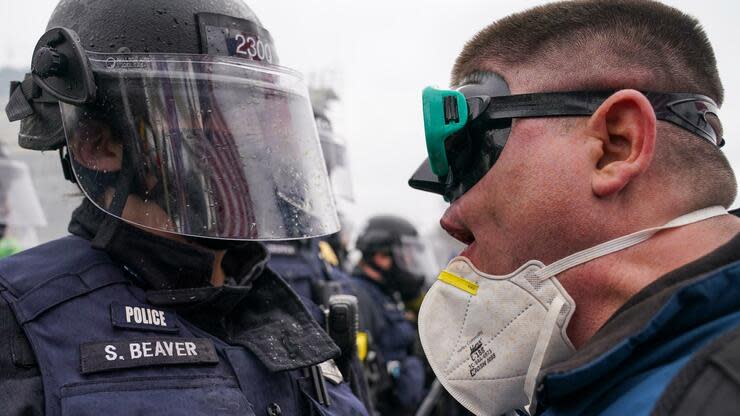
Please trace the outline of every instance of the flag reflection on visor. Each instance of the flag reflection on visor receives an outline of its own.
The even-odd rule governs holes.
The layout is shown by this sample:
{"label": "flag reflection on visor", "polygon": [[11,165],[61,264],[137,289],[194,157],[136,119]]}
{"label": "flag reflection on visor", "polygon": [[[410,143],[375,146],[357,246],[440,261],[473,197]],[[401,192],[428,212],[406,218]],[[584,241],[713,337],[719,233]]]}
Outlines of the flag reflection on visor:
{"label": "flag reflection on visor", "polygon": [[106,212],[142,226],[189,236],[228,239],[281,239],[313,237],[336,232],[338,224],[306,88],[298,74],[283,68],[246,62],[231,58],[207,56],[115,55],[90,54],[90,61],[95,72],[99,98],[94,105],[79,106],[61,104],[69,152],[76,177],[86,195]]}

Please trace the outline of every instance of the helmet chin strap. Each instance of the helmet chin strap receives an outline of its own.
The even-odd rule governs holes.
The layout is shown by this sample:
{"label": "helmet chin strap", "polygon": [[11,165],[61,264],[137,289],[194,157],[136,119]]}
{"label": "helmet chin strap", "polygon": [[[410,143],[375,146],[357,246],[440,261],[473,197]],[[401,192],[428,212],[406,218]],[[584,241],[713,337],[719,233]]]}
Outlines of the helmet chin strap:
{"label": "helmet chin strap", "polygon": [[223,251],[228,250],[239,247],[249,242],[246,241],[238,240],[231,240],[208,238],[204,237],[186,236],[187,241],[206,249],[214,251]]}

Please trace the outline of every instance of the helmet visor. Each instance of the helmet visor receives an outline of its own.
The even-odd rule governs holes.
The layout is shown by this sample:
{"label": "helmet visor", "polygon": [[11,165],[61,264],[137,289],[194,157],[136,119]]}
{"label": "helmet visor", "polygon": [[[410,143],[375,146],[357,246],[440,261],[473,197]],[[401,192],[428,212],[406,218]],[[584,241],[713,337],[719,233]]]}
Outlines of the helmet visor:
{"label": "helmet visor", "polygon": [[413,274],[425,275],[428,271],[430,259],[424,245],[419,238],[414,236],[402,235],[399,243],[394,243],[391,247],[391,252],[394,263],[403,270]]}
{"label": "helmet visor", "polygon": [[321,145],[329,176],[333,192],[338,201],[343,201],[346,203],[350,203],[354,202],[354,192],[351,179],[351,176],[346,144],[334,133],[330,131],[322,131],[320,128],[319,133]]}
{"label": "helmet visor", "polygon": [[0,161],[0,224],[17,227],[42,227],[47,225],[46,220],[30,176],[27,166],[21,162],[4,159]]}
{"label": "helmet visor", "polygon": [[96,103],[83,106],[61,104],[66,137],[74,173],[86,196],[108,213],[143,227],[189,236],[225,239],[254,240],[304,238],[337,232],[338,222],[306,87],[298,74],[284,68],[257,64],[227,57],[175,55],[94,54],[89,55],[98,88]]}

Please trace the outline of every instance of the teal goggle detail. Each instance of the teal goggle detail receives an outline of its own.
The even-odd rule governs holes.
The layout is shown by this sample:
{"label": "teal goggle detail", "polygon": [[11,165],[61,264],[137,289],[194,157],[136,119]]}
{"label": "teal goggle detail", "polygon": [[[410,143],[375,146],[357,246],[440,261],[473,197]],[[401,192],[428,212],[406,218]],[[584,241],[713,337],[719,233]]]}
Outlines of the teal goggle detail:
{"label": "teal goggle detail", "polygon": [[[512,119],[537,117],[590,116],[614,91],[578,91],[489,96],[473,90],[468,98],[461,91],[443,90],[427,87],[422,94],[423,109],[428,161],[423,162],[409,181],[409,185],[413,188],[442,195],[446,201],[453,202],[476,184],[495,163],[506,144]],[[719,127],[713,123],[709,115],[717,117],[719,108],[710,97],[688,93],[670,93],[642,92],[651,103],[657,119],[671,123],[718,147],[724,144]]]}
{"label": "teal goggle detail", "polygon": [[445,142],[448,137],[464,128],[468,120],[468,108],[465,96],[460,91],[436,89],[430,86],[424,89],[422,93],[422,100],[427,151],[432,172],[440,177],[448,174],[449,166],[445,146]]}

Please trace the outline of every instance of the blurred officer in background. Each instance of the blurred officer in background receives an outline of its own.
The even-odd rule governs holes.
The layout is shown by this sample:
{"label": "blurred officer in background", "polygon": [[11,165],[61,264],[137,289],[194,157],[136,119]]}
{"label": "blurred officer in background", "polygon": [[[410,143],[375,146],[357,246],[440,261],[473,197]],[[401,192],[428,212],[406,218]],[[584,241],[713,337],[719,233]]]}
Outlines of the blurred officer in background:
{"label": "blurred officer in background", "polygon": [[[327,250],[325,245],[321,245],[323,256],[329,263],[348,272],[351,266],[348,258],[350,246],[355,229],[353,215],[355,204],[354,189],[346,139],[335,132],[330,116],[331,110],[331,103],[336,102],[339,98],[332,88],[315,88],[311,91],[311,99],[323,154],[325,160],[339,219],[341,226],[339,232],[320,238],[326,242],[331,250]],[[335,255],[331,255],[332,250]]]}
{"label": "blurred officer in background", "polygon": [[[357,354],[357,301],[348,275],[340,269],[340,259],[346,258],[346,246],[339,245],[341,256],[334,250],[334,245],[328,242],[341,243],[340,235],[346,235],[340,210],[339,213],[341,229],[337,233],[317,238],[266,242],[265,246],[270,253],[269,267],[278,273],[304,299],[306,304],[336,343],[342,350],[341,356],[335,360],[343,376],[350,384],[352,390],[368,409],[373,409],[363,368]],[[333,131],[327,112],[328,102],[338,99],[332,89],[313,89],[309,91],[322,150],[336,204],[346,211],[354,200],[346,155],[346,146],[344,140],[338,140]]]}
{"label": "blurred officer in background", "polygon": [[353,282],[359,300],[360,314],[360,329],[367,338],[367,355],[365,361],[375,405],[381,415],[411,415],[423,399],[425,372],[423,362],[416,354],[417,337],[414,314],[407,311],[403,301],[413,301],[420,296],[425,280],[424,269],[426,260],[424,248],[413,225],[401,218],[393,216],[377,216],[370,219],[358,238],[355,246],[363,255],[353,273]]}
{"label": "blurred officer in background", "polygon": [[154,1],[66,0],[59,3],[33,53],[32,74],[13,86],[6,112],[10,120],[21,120],[20,146],[34,150],[59,150],[67,179],[76,181],[86,196],[70,222],[70,235],[0,261],[0,339],[9,340],[0,345],[0,414],[97,415],[166,414],[271,415],[366,415],[366,411],[332,362],[341,352],[293,291],[277,274],[265,266],[268,254],[258,240],[308,238],[337,232],[338,224],[305,85],[297,73],[279,66],[274,41],[251,10],[240,0],[160,0]]}
{"label": "blurred officer in background", "polygon": [[23,162],[11,160],[7,157],[1,145],[0,148],[0,258],[14,254],[25,248],[32,247],[38,243],[36,228],[46,226],[46,220],[30,176],[28,168]]}

